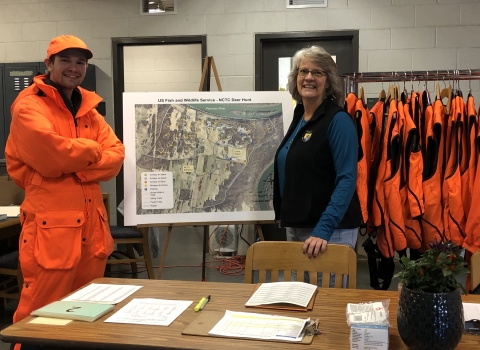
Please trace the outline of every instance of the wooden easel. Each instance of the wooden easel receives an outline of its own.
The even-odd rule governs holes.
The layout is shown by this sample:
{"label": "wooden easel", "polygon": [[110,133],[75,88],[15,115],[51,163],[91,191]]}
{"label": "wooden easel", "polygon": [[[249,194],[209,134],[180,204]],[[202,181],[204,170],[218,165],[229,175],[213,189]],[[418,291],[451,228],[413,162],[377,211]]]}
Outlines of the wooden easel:
{"label": "wooden easel", "polygon": [[210,91],[210,83],[211,71],[213,70],[218,90],[218,91],[222,91],[222,89],[219,77],[217,71],[213,56],[206,56],[204,62],[202,73],[202,75],[199,87],[199,91]]}
{"label": "wooden easel", "polygon": [[[158,271],[155,279],[161,279],[162,274],[172,229],[175,226],[179,227],[184,226],[203,226],[203,247],[202,270],[202,281],[206,281],[205,268],[206,270],[206,258],[209,233],[209,226],[216,225],[223,225],[227,224],[231,225],[238,224],[254,224],[257,230],[260,240],[264,241],[264,236],[260,224],[263,223],[271,223],[274,221],[261,221],[263,222],[254,221],[252,222],[229,222],[189,223],[167,224],[153,224],[137,225],[137,227],[145,227],[168,226],[167,233],[164,242]],[[213,71],[218,90],[222,92],[222,88],[214,60],[213,56],[205,56],[201,79],[199,87],[199,91],[210,91],[210,84],[211,72]]]}
{"label": "wooden easel", "polygon": [[260,225],[266,223],[273,223],[273,221],[252,221],[250,222],[215,222],[189,223],[167,224],[140,224],[136,226],[139,228],[162,227],[168,226],[167,233],[164,240],[163,244],[162,253],[160,259],[159,268],[155,279],[161,279],[162,274],[165,262],[166,255],[173,227],[196,226],[203,226],[203,245],[202,268],[202,281],[206,281],[205,268],[206,270],[206,260],[207,248],[209,236],[209,226],[222,225],[251,224],[255,225],[260,240],[264,241],[264,236]]}

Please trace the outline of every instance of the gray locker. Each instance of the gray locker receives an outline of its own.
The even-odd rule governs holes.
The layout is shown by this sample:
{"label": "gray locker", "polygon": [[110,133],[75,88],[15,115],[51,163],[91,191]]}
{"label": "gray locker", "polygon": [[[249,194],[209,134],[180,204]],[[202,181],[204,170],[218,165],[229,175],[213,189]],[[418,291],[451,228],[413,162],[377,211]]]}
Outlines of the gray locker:
{"label": "gray locker", "polygon": [[[33,78],[41,69],[38,62],[31,62],[27,63],[5,63],[4,78],[4,98],[5,106],[4,104],[5,135],[5,142],[10,130],[11,119],[10,108],[15,99],[21,91],[28,87]],[[4,141],[3,146],[4,148],[5,143]],[[42,64],[44,68],[43,61]]]}

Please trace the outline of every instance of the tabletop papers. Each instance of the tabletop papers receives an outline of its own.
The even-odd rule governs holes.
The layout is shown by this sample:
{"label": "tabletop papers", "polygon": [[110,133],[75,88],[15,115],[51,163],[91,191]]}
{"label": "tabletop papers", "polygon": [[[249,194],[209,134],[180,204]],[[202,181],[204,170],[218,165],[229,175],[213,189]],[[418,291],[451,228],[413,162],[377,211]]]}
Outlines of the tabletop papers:
{"label": "tabletop papers", "polygon": [[78,301],[109,304],[117,304],[135,292],[143,286],[127,285],[105,284],[100,284],[92,283],[67,297],[61,300],[66,301]]}
{"label": "tabletop papers", "polygon": [[146,298],[140,298],[136,299],[133,299],[126,305],[106,320],[104,322],[134,324],[151,325],[168,326],[184,311],[192,304],[192,301],[173,300],[169,300]]}
{"label": "tabletop papers", "polygon": [[10,205],[8,206],[0,206],[0,214],[6,214],[7,217],[19,217],[20,213],[20,206],[16,205]]}
{"label": "tabletop papers", "polygon": [[269,340],[280,340],[285,341],[300,342],[303,337],[303,331],[309,319],[304,319],[271,315],[254,313],[236,312],[227,310],[223,318],[215,325],[213,329],[209,331],[209,334],[220,336],[258,339]]}
{"label": "tabletop papers", "polygon": [[479,320],[480,318],[480,304],[470,303],[463,303],[464,315],[464,320],[467,321],[476,319]]}
{"label": "tabletop papers", "polygon": [[382,302],[373,302],[371,303],[363,303],[359,304],[349,303],[347,305],[347,322],[349,325],[368,324],[379,325],[383,325],[388,326],[389,321],[388,319],[388,315]]}
{"label": "tabletop papers", "polygon": [[287,303],[307,307],[307,306],[317,290],[318,286],[302,282],[274,282],[270,283],[262,283],[245,305],[248,306],[255,306],[279,303]]}

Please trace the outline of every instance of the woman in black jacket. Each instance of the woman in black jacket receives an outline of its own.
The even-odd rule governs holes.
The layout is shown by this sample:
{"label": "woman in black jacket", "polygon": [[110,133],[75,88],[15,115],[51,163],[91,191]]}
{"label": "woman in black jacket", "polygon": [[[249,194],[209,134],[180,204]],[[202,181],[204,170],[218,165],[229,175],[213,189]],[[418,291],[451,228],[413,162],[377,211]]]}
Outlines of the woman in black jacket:
{"label": "woman in black jacket", "polygon": [[328,243],[344,244],[355,248],[361,217],[359,201],[355,190],[357,173],[358,143],[355,128],[352,120],[342,107],[344,102],[341,84],[333,58],[322,47],[312,46],[298,51],[292,59],[292,67],[289,77],[289,91],[297,102],[292,123],[277,151],[275,159],[274,206],[276,220],[279,220],[282,227],[286,227],[288,241],[304,241],[303,252],[312,258],[325,251]]}

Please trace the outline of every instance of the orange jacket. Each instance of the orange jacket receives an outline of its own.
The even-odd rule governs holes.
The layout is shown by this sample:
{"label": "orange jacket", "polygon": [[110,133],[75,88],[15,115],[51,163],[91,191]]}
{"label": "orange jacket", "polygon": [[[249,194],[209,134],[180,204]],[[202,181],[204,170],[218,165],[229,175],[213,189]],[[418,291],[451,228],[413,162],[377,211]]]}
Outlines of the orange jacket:
{"label": "orange jacket", "polygon": [[385,179],[389,178],[391,173],[391,165],[388,161],[388,149],[390,141],[395,125],[395,120],[397,112],[396,100],[391,100],[388,115],[383,134],[382,147],[380,158],[378,165],[378,171],[375,183],[374,201],[372,208],[372,215],[370,216],[371,224],[375,227],[383,226],[384,230],[377,231],[377,244],[379,249],[384,257],[389,258],[394,256],[395,248],[391,230],[389,229],[389,225],[385,221],[389,214],[386,210],[386,202],[384,186]]}
{"label": "orange jacket", "polygon": [[[6,146],[7,170],[16,184],[25,189],[26,193],[25,200],[21,207],[23,211],[29,213],[45,210],[60,210],[68,208],[81,210],[88,214],[103,206],[101,191],[98,182],[110,180],[118,174],[124,160],[124,147],[105,120],[95,109],[101,99],[96,93],[79,88],[82,95],[82,103],[76,115],[77,126],[75,127],[73,117],[55,88],[42,82],[45,76],[36,76],[33,85],[21,92],[11,107],[12,120],[11,129]],[[39,90],[47,96],[38,96]]]}
{"label": "orange jacket", "polygon": [[444,211],[444,223],[446,238],[458,245],[462,245],[465,237],[465,226],[466,222],[465,213],[463,207],[461,192],[461,180],[459,159],[460,149],[460,139],[462,128],[461,120],[464,107],[463,100],[457,95],[452,102],[451,112],[447,126],[447,135],[446,146],[447,156],[446,158],[447,164],[445,168],[445,175],[442,188]]}
{"label": "orange jacket", "polygon": [[[422,183],[423,163],[422,155],[420,145],[419,133],[410,115],[408,103],[403,107],[404,117],[403,144],[403,167],[402,172],[403,180],[400,187],[405,226],[405,230],[408,248],[416,249],[420,249],[422,240],[421,225],[420,219],[424,212],[423,191]],[[401,110],[401,102],[399,102],[399,113]]]}
{"label": "orange jacket", "polygon": [[443,138],[444,134],[443,129],[444,111],[444,107],[441,100],[436,100],[432,108],[427,108],[425,113],[426,135],[426,156],[424,159],[423,185],[424,207],[424,214],[422,218],[422,234],[423,238],[422,247],[423,251],[430,249],[429,244],[434,242],[434,240],[441,241],[446,240],[443,219],[442,188],[442,183],[444,144]]}
{"label": "orange jacket", "polygon": [[[386,170],[383,185],[385,200],[384,220],[385,222],[385,237],[390,236],[393,244],[393,249],[398,252],[407,248],[407,243],[403,210],[401,210],[402,206],[402,202],[400,193],[401,173],[403,164],[402,161],[403,130],[405,121],[402,102],[398,102],[398,108],[390,112],[392,118],[388,135],[389,140],[387,146]],[[394,251],[389,251],[390,255],[385,257],[393,257]]]}
{"label": "orange jacket", "polygon": [[345,99],[344,108],[347,112],[352,118],[353,120],[354,116],[356,107],[356,105],[358,99],[354,92],[353,94],[352,92],[348,94]]}
{"label": "orange jacket", "polygon": [[357,100],[354,118],[359,144],[359,152],[358,167],[356,188],[360,203],[361,210],[362,212],[363,222],[367,223],[368,217],[367,201],[368,197],[368,183],[371,159],[371,150],[370,127],[368,117],[369,114],[368,109],[365,109],[361,100]]}
{"label": "orange jacket", "polygon": [[379,101],[371,108],[370,113],[372,116],[372,122],[374,125],[371,152],[371,162],[368,186],[367,210],[369,217],[369,224],[366,226],[369,231],[371,228],[380,226],[382,218],[382,214],[377,210],[375,189],[376,182],[378,176],[384,177],[384,168],[383,173],[379,174],[379,168],[383,147],[383,136],[384,130],[383,121],[383,117],[385,110],[385,104],[383,101]]}
{"label": "orange jacket", "polygon": [[465,213],[468,214],[470,210],[472,197],[472,192],[474,183],[477,158],[475,144],[477,129],[476,114],[473,96],[470,95],[467,100],[465,111],[463,115],[463,125],[464,129],[462,141],[461,169],[462,191],[462,201]]}
{"label": "orange jacket", "polygon": [[[465,231],[466,231],[466,236],[463,245],[466,249],[472,253],[475,253],[480,247],[480,230],[477,228],[480,227],[480,210],[478,210],[480,203],[480,195],[478,195],[480,192],[480,166],[477,164],[473,187],[471,188],[472,194],[471,206],[468,214]],[[478,128],[476,142],[476,149],[472,152],[477,154],[477,158],[480,150],[480,128]],[[478,110],[480,118],[480,105]]]}

